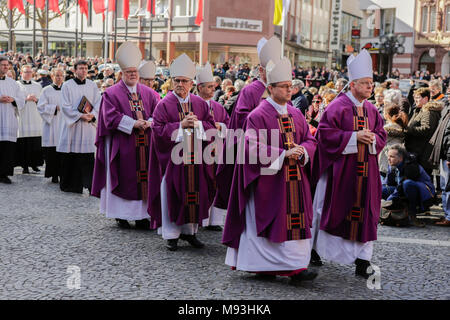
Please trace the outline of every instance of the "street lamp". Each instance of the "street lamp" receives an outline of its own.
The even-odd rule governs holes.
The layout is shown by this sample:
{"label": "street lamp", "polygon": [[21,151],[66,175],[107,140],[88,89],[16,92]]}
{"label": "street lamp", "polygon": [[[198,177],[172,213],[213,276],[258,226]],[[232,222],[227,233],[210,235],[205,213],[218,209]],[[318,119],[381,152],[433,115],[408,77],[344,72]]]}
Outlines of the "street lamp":
{"label": "street lamp", "polygon": [[388,70],[389,74],[391,74],[392,64],[393,55],[396,54],[402,54],[405,52],[405,48],[403,45],[405,42],[405,37],[402,35],[396,35],[392,33],[390,33],[386,35],[382,35],[380,38],[380,53],[388,55],[388,62],[389,60]]}

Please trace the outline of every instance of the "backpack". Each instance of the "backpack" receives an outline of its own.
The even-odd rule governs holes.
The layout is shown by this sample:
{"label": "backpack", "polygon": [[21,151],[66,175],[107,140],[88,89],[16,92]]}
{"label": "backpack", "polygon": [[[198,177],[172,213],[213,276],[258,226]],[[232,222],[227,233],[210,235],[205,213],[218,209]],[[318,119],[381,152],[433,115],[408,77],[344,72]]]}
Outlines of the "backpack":
{"label": "backpack", "polygon": [[408,211],[408,207],[406,202],[399,199],[395,199],[390,206],[388,201],[382,202],[380,217],[379,221],[381,225],[401,227],[410,225],[409,224]]}

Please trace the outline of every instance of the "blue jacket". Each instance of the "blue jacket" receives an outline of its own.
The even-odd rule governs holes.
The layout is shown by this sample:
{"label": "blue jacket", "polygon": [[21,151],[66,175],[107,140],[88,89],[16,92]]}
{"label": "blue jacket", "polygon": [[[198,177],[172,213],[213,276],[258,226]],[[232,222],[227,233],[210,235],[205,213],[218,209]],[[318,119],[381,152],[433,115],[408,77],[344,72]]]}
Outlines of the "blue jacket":
{"label": "blue jacket", "polygon": [[[420,192],[421,200],[424,201],[435,196],[435,189],[434,185],[431,180],[430,176],[426,173],[422,166],[419,165],[420,174],[419,179],[414,181],[420,186]],[[396,172],[392,171],[395,170],[389,164],[386,177],[381,177],[383,187],[392,186],[396,187],[405,180],[403,172],[403,161],[397,168]],[[389,199],[391,199],[398,196],[398,191],[396,191],[390,195]]]}

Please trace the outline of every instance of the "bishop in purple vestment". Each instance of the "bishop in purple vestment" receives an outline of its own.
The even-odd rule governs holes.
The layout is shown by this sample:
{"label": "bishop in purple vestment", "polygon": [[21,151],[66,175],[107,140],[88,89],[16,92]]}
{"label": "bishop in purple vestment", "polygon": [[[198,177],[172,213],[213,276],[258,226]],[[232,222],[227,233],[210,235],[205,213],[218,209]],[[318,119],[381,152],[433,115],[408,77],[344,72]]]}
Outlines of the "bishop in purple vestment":
{"label": "bishop in purple vestment", "polygon": [[228,127],[235,132],[226,138],[222,149],[219,153],[220,160],[217,169],[216,175],[217,191],[214,203],[215,207],[226,209],[227,204],[229,199],[233,173],[235,167],[234,163],[229,163],[229,158],[234,160],[236,156],[237,131],[243,129],[245,124],[246,119],[249,113],[253,111],[260,103],[266,88],[267,79],[266,74],[266,64],[270,61],[276,62],[280,60],[281,43],[277,37],[274,36],[268,40],[261,38],[257,45],[258,56],[260,61],[259,74],[259,79],[255,79],[251,84],[241,89],[235,107],[233,108]]}
{"label": "bishop in purple vestment", "polygon": [[195,66],[184,53],[174,61],[170,67],[174,90],[158,103],[153,116],[153,131],[150,156],[149,197],[148,209],[151,217],[162,236],[167,242],[167,248],[172,251],[177,250],[179,238],[187,241],[196,248],[200,248],[204,246],[195,236],[198,227],[208,216],[208,211],[212,201],[212,181],[208,173],[208,165],[202,161],[202,153],[208,142],[206,131],[215,128],[214,120],[209,111],[208,104],[201,98],[189,93],[192,86],[195,73]]}
{"label": "bishop in purple vestment", "polygon": [[157,101],[151,89],[139,83],[136,65],[141,59],[132,60],[133,52],[140,53],[135,45],[128,44],[124,47],[118,49],[117,59],[121,64],[122,80],[113,86],[107,89],[103,95],[100,108],[96,141],[97,152],[95,162],[92,195],[101,198],[100,211],[110,218],[115,218],[121,228],[129,228],[128,220],[136,221],[137,228],[150,229],[149,216],[147,210],[148,184],[148,159],[151,134],[150,124]]}
{"label": "bishop in purple vestment", "polygon": [[385,147],[386,133],[383,128],[383,120],[375,107],[366,100],[371,94],[373,86],[371,58],[369,54],[363,51],[356,59],[351,58],[349,66],[350,82],[350,91],[337,97],[326,109],[322,116],[316,135],[318,142],[318,148],[314,162],[314,179],[318,181],[314,201],[314,235],[313,246],[322,258],[340,263],[356,263],[356,274],[367,278],[373,247],[373,241],[377,239],[377,226],[379,218],[381,198],[381,183],[378,162],[378,154]]}
{"label": "bishop in purple vestment", "polygon": [[[248,115],[245,128],[246,132],[238,147],[238,159],[246,161],[237,164],[234,173],[223,238],[223,243],[229,247],[227,252],[226,263],[236,269],[266,275],[274,275],[288,276],[295,280],[312,280],[318,275],[307,270],[310,258],[310,245],[312,218],[312,202],[310,188],[310,161],[314,156],[317,142],[310,133],[305,119],[301,112],[288,104],[292,93],[291,64],[286,57],[276,64],[268,63],[268,76],[270,96]],[[244,158],[239,153],[244,152]]]}

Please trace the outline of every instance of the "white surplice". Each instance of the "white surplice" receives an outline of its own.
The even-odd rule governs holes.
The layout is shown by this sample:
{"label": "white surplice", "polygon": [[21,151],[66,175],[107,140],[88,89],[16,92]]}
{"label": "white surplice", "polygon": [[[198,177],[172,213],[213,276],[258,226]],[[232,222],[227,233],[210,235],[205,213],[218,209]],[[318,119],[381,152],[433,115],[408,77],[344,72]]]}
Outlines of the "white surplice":
{"label": "white surplice", "polygon": [[[310,251],[311,253],[310,239],[298,240],[292,240],[279,243],[275,243],[264,237],[259,237],[256,230],[255,209],[254,191],[251,185],[249,199],[245,206],[246,226],[240,238],[239,249],[228,248],[225,261],[227,265],[234,267],[238,270],[255,272],[268,271],[290,271],[307,268],[310,260]],[[275,173],[282,169],[285,155],[285,150],[281,155],[270,167]],[[287,114],[287,106],[280,106],[269,97],[266,100],[281,114]],[[305,159],[304,166],[309,160],[309,156],[305,148]]]}
{"label": "white surplice", "polygon": [[24,93],[21,89],[17,82],[12,79],[6,76],[4,80],[0,80],[0,96],[9,96],[15,99],[16,106],[13,105],[13,103],[0,103],[0,141],[5,141],[16,142],[18,133],[18,118],[19,110],[23,109],[25,104],[25,100]]}
{"label": "white surplice", "polygon": [[82,115],[77,108],[84,95],[92,105],[93,109],[91,113],[98,119],[98,115],[101,98],[100,91],[95,83],[86,78],[86,84],[77,84],[72,78],[63,84],[62,89],[62,105],[61,109],[64,120],[62,124],[60,139],[57,148],[57,152],[66,153],[95,153],[96,122],[87,122],[79,119]]}
{"label": "white surplice", "polygon": [[[62,99],[62,90],[56,90],[51,84],[43,89],[40,97],[38,102],[37,109],[40,114],[43,121],[42,134],[42,147],[55,147],[58,145],[61,132],[61,127],[63,119],[61,111]],[[57,105],[60,109],[58,112],[56,108]]]}
{"label": "white surplice", "polygon": [[[371,260],[373,251],[373,241],[369,241],[365,243],[344,239],[340,237],[332,235],[323,230],[320,230],[320,224],[327,185],[328,174],[324,171],[317,185],[313,202],[313,221],[311,245],[317,252],[322,259],[344,264],[353,264],[357,258],[369,261]],[[357,143],[356,132],[353,133],[342,155],[358,153],[357,147]],[[345,93],[356,106],[361,106],[363,102],[359,102],[350,92]],[[376,155],[376,139],[373,144],[369,146],[369,152]]]}
{"label": "white surplice", "polygon": [[[26,101],[23,109],[19,109],[19,123],[18,138],[35,137],[42,136],[42,120],[40,115],[37,109],[37,103],[33,101]],[[25,98],[30,94],[34,95],[38,100],[42,91],[42,87],[38,82],[31,81],[31,84],[25,84],[18,80],[17,82],[24,94]]]}

